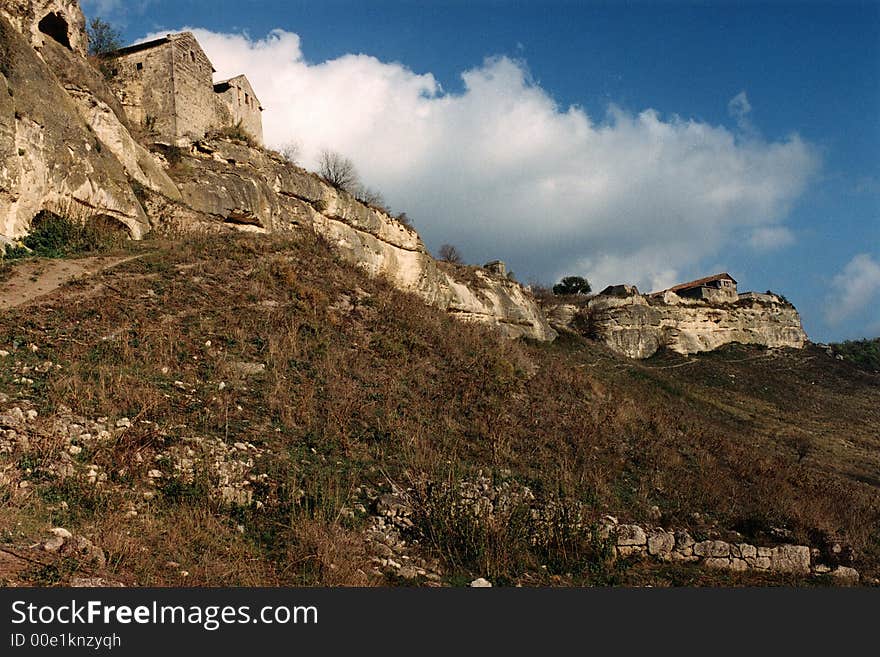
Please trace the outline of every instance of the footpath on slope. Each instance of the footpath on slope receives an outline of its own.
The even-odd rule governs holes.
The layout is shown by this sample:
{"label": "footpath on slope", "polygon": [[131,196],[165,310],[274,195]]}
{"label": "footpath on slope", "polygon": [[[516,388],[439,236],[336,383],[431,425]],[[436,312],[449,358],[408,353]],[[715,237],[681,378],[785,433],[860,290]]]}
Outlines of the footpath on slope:
{"label": "footpath on slope", "polygon": [[143,254],[120,256],[97,256],[75,259],[29,259],[15,264],[11,275],[7,280],[0,282],[0,311],[22,305],[52,292],[72,279],[93,276],[102,271],[143,256]]}

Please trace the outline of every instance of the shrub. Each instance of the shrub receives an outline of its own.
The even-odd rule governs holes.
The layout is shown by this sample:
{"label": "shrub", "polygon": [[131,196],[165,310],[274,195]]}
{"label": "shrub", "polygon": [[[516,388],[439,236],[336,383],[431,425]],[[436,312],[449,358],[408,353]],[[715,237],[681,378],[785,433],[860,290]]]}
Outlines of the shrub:
{"label": "shrub", "polygon": [[870,371],[880,371],[880,338],[873,339],[851,340],[840,343],[830,345],[834,352],[840,355],[846,360],[863,369]]}
{"label": "shrub", "polygon": [[40,211],[34,218],[31,225],[31,232],[21,241],[25,248],[16,249],[11,253],[7,253],[7,257],[20,257],[28,254],[51,258],[58,258],[82,253],[102,251],[117,245],[128,237],[117,220],[102,215],[94,216],[76,216],[83,213],[69,208],[59,214],[46,210]]}
{"label": "shrub", "polygon": [[242,142],[252,147],[257,145],[256,141],[252,134],[244,128],[241,119],[232,126],[226,126],[211,132],[211,136],[216,138],[227,139]]}

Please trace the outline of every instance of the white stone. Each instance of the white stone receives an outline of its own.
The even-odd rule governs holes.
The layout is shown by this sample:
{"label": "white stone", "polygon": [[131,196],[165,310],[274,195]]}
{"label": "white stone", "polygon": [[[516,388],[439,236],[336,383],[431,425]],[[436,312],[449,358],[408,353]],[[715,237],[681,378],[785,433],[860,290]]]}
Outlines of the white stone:
{"label": "white stone", "polygon": [[856,584],[860,581],[860,576],[857,570],[850,567],[838,566],[831,572],[831,576],[841,584]]}
{"label": "white stone", "polygon": [[492,587],[491,582],[484,578],[480,577],[470,582],[469,586],[472,588],[488,588]]}
{"label": "white stone", "polygon": [[784,572],[806,574],[810,573],[810,550],[808,546],[788,545],[784,545],[772,548],[770,558],[770,569],[779,572]]}
{"label": "white stone", "polygon": [[617,545],[622,547],[635,546],[641,546],[645,545],[647,541],[647,537],[643,529],[637,525],[619,525],[616,532],[617,538]]}
{"label": "white stone", "polygon": [[649,554],[657,556],[667,556],[673,549],[675,545],[675,537],[672,532],[658,531],[650,534],[647,538],[647,546]]}
{"label": "white stone", "polygon": [[730,551],[730,545],[723,541],[713,540],[696,543],[693,547],[693,552],[696,556],[715,558],[720,558],[729,557]]}

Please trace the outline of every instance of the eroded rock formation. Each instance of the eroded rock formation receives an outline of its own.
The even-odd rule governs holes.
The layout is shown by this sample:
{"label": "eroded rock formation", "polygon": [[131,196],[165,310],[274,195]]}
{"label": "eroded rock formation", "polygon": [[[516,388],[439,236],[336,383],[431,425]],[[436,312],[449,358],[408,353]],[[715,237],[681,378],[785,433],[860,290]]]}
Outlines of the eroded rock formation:
{"label": "eroded rock formation", "polygon": [[561,330],[574,331],[603,342],[613,350],[632,358],[648,358],[662,348],[683,354],[711,351],[729,343],[753,344],[771,347],[803,347],[807,339],[796,308],[775,295],[748,293],[729,303],[683,299],[669,292],[659,297],[650,297],[638,294],[622,297],[599,295],[584,305],[559,304],[548,306],[547,311],[552,325]]}

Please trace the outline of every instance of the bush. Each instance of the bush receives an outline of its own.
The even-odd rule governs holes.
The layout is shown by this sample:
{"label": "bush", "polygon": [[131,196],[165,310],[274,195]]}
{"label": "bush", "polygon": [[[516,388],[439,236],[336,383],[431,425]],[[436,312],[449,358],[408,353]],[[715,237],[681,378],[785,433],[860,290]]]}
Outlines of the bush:
{"label": "bush", "polygon": [[211,132],[211,136],[217,138],[233,140],[242,142],[252,147],[258,145],[253,135],[244,128],[241,119],[236,124],[218,129]]}
{"label": "bush", "polygon": [[51,258],[59,258],[82,253],[102,251],[117,245],[127,239],[127,235],[116,220],[105,216],[77,217],[75,211],[58,214],[43,209],[32,221],[31,232],[21,241],[25,248],[16,249],[11,253],[7,253],[7,257],[20,257],[26,255],[32,255]]}
{"label": "bush", "polygon": [[863,369],[870,371],[880,371],[880,338],[873,339],[851,340],[840,343],[830,345],[834,352],[840,355],[846,360]]}

